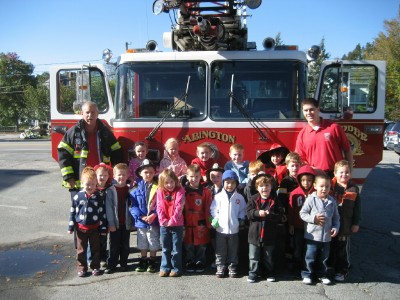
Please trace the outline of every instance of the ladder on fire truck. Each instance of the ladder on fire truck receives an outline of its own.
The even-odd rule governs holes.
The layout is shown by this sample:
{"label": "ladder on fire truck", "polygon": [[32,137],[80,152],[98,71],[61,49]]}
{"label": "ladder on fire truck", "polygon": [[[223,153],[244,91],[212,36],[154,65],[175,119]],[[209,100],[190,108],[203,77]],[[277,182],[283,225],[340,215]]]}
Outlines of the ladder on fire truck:
{"label": "ladder on fire truck", "polygon": [[[174,27],[169,38],[172,49],[180,51],[203,51],[213,50],[217,51],[226,50],[247,50],[247,44],[246,9],[248,5],[246,0],[212,1],[198,0],[200,1],[172,0],[156,0],[153,5],[153,13],[158,14],[164,12],[168,13],[172,10],[178,10],[178,16]],[[252,8],[256,8],[260,5],[261,1],[255,1],[259,4]]]}

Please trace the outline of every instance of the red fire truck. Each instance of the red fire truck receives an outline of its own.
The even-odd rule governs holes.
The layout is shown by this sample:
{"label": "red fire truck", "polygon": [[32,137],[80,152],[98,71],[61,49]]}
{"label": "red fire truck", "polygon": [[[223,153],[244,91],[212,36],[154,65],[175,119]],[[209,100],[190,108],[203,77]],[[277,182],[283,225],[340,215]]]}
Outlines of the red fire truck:
{"label": "red fire truck", "polygon": [[[264,39],[264,50],[256,50],[255,44],[247,41],[246,8],[258,8],[262,1],[214,1],[156,0],[153,5],[154,13],[170,12],[175,14],[176,25],[171,32],[164,34],[164,47],[168,45],[174,50],[170,52],[158,52],[154,41],[150,41],[145,49],[129,50],[118,58],[114,78],[107,78],[105,65],[86,65],[53,67],[50,74],[52,134],[52,155],[57,160],[57,146],[66,130],[81,118],[77,112],[83,102],[90,100],[98,104],[101,118],[113,131],[123,148],[128,162],[128,153],[135,141],[148,141],[151,159],[158,162],[162,157],[164,142],[172,136],[181,141],[180,153],[188,163],[195,157],[197,144],[208,141],[214,149],[214,157],[223,165],[229,158],[229,146],[234,143],[244,144],[246,160],[264,159],[263,154],[275,142],[294,150],[297,134],[306,125],[301,113],[301,101],[307,96],[308,66],[318,53],[318,47],[313,46],[307,53],[297,50],[297,46],[275,45],[273,38]],[[375,165],[381,161],[385,94],[385,61],[334,61],[323,63],[315,97],[320,101],[321,114],[325,118],[333,118],[343,127],[353,147],[354,161],[353,175],[361,184]],[[115,83],[115,97],[111,97],[109,82]],[[103,56],[109,60],[111,51],[105,51]]]}

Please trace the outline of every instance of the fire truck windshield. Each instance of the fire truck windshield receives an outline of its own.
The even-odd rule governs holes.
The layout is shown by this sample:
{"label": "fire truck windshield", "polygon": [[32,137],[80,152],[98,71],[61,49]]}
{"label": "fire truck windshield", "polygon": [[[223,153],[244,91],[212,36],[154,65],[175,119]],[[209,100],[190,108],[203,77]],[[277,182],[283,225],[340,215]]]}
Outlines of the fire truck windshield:
{"label": "fire truck windshield", "polygon": [[[138,121],[154,121],[164,117],[166,122],[175,121],[179,118],[188,118],[192,121],[201,121],[207,118],[216,121],[234,120],[239,121],[248,121],[248,118],[280,120],[299,118],[299,101],[305,97],[306,91],[306,65],[298,61],[234,61],[222,60],[209,63],[202,61],[144,62],[125,63],[119,66],[116,74],[117,78],[115,104],[116,119]],[[237,102],[232,101],[233,96]]]}
{"label": "fire truck windshield", "polygon": [[287,119],[299,117],[299,99],[305,98],[305,75],[306,69],[304,65],[298,62],[290,61],[219,61],[212,64],[210,103],[211,107],[211,118],[217,121],[229,119],[244,120],[244,116],[239,107],[231,102],[233,96],[245,110],[250,117],[254,119]]}

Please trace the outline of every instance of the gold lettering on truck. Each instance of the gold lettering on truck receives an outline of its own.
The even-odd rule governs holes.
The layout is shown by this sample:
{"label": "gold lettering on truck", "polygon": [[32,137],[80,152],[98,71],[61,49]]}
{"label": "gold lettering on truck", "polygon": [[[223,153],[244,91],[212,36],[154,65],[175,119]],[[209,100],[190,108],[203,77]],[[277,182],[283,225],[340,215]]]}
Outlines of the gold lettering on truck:
{"label": "gold lettering on truck", "polygon": [[204,130],[202,131],[194,132],[191,134],[185,135],[182,139],[184,143],[190,143],[205,139],[215,139],[221,141],[225,143],[234,144],[236,141],[236,136],[235,136],[220,132],[211,130],[207,131],[208,130]]}

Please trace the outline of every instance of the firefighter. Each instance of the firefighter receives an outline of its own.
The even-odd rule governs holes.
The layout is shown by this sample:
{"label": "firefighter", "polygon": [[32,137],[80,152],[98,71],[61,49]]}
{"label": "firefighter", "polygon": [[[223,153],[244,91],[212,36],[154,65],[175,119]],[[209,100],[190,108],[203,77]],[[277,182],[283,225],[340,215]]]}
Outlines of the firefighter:
{"label": "firefighter", "polygon": [[58,146],[58,155],[59,163],[63,179],[63,186],[69,189],[72,199],[79,190],[81,186],[80,181],[80,175],[84,167],[89,166],[93,167],[101,162],[114,165],[118,163],[122,162],[122,151],[119,143],[109,128],[102,123],[98,118],[98,108],[96,103],[89,101],[84,103],[81,108],[82,119],[80,120],[66,132],[62,140]]}

